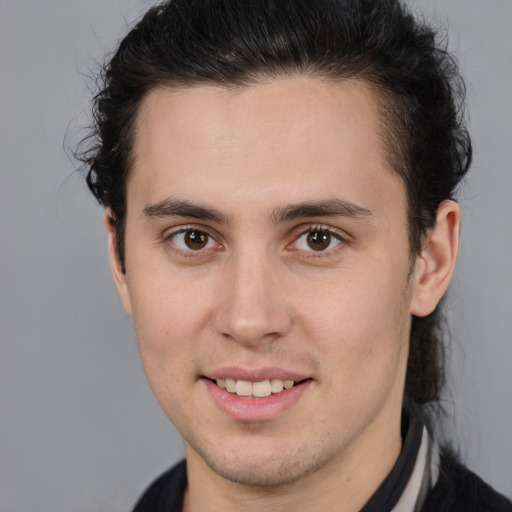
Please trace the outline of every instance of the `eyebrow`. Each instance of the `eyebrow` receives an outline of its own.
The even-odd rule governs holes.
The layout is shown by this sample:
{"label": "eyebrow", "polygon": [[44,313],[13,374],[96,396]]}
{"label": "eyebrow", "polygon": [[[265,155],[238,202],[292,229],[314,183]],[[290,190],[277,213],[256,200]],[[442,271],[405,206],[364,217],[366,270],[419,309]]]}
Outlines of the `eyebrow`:
{"label": "eyebrow", "polygon": [[168,198],[157,203],[146,206],[143,211],[143,216],[147,219],[163,219],[174,216],[181,217],[187,217],[202,220],[207,220],[222,223],[227,223],[228,219],[224,214],[215,208],[198,205],[186,200],[180,200],[173,198]]}
{"label": "eyebrow", "polygon": [[271,221],[276,224],[301,218],[318,217],[337,217],[360,218],[370,218],[373,214],[369,209],[348,201],[339,199],[328,199],[326,200],[314,201],[292,205],[277,209],[271,214]]}
{"label": "eyebrow", "polygon": [[[275,209],[270,215],[270,223],[275,224],[287,222],[301,218],[320,217],[329,217],[368,218],[373,215],[371,210],[351,202],[339,199],[328,199],[294,204]],[[143,211],[143,216],[147,219],[164,219],[168,217],[185,217],[216,222],[225,224],[229,223],[229,217],[220,211],[212,207],[199,205],[187,200],[181,200],[171,197],[154,204],[147,205]]]}

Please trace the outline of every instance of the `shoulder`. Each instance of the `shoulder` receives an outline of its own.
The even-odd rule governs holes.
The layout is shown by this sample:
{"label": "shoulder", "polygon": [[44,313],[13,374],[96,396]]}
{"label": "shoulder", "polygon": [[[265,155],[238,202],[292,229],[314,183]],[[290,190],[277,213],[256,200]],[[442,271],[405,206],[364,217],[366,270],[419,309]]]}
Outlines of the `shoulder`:
{"label": "shoulder", "polygon": [[183,497],[187,484],[186,467],[186,462],[183,460],[160,476],[147,488],[134,507],[133,512],[181,512],[182,509]]}
{"label": "shoulder", "polygon": [[422,512],[495,512],[512,512],[512,503],[506,498],[494,490],[479,477],[460,463],[452,452],[444,449],[441,454],[440,471],[437,483],[429,494]]}

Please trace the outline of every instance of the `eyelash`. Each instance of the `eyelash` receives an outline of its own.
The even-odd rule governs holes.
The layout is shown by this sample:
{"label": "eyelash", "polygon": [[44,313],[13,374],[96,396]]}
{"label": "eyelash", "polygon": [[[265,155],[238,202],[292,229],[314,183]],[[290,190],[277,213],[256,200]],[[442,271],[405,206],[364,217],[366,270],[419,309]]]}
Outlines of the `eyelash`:
{"label": "eyelash", "polygon": [[188,233],[194,233],[208,237],[207,245],[213,241],[219,248],[221,246],[214,236],[211,235],[207,230],[192,226],[185,226],[169,233],[165,233],[162,238],[162,242],[168,245],[173,252],[183,257],[190,258],[205,257],[205,250],[203,249],[196,250],[190,249],[182,249],[175,243],[175,239],[180,235]]}
{"label": "eyelash", "polygon": [[[171,251],[185,258],[204,258],[207,251],[211,254],[208,245],[212,242],[217,245],[217,250],[222,247],[217,238],[204,229],[192,226],[185,226],[169,233],[165,233],[162,238],[162,242],[169,245]],[[304,253],[309,253],[307,257],[327,257],[337,252],[341,247],[347,243],[345,237],[337,230],[331,227],[320,225],[313,225],[299,232],[292,242],[285,247],[292,248],[298,244],[302,237],[314,233],[324,233],[330,236],[328,248],[331,244],[333,240],[337,242],[334,247],[323,249],[317,251],[310,247],[310,249],[294,249]],[[208,237],[205,247],[197,250],[180,248],[175,241],[178,236],[188,233],[194,233]]]}
{"label": "eyelash", "polygon": [[300,232],[299,234],[290,245],[297,245],[301,238],[309,234],[320,233],[329,235],[330,238],[329,245],[331,245],[332,241],[337,241],[336,246],[322,250],[315,251],[313,248],[306,250],[302,249],[302,251],[310,253],[307,257],[327,257],[337,252],[346,242],[345,237],[337,230],[331,227],[320,225],[313,225],[315,226],[310,226],[306,229]]}

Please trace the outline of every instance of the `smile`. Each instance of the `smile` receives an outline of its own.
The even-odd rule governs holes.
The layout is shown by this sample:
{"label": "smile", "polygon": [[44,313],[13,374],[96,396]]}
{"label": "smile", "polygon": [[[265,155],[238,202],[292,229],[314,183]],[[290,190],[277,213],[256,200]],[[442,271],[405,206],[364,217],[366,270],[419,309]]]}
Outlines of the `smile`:
{"label": "smile", "polygon": [[214,404],[224,413],[236,420],[246,422],[258,422],[271,420],[276,418],[302,399],[314,383],[313,379],[296,375],[295,380],[289,379],[270,378],[262,380],[263,376],[257,376],[255,380],[250,380],[230,378],[205,378],[201,379],[205,386],[208,393]]}
{"label": "smile", "polygon": [[288,379],[273,379],[254,382],[229,378],[225,379],[216,379],[216,384],[230,393],[245,397],[262,398],[280,393],[285,389],[290,389],[296,384],[294,380]]}

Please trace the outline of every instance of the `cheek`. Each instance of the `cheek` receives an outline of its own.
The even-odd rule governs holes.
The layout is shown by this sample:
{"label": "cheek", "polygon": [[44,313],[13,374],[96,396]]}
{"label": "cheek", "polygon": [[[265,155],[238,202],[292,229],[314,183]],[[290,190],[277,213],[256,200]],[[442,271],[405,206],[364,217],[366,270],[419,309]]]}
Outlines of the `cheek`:
{"label": "cheek", "polygon": [[314,310],[308,334],[314,340],[314,349],[322,366],[320,374],[323,396],[333,397],[329,408],[322,408],[318,414],[326,420],[333,422],[346,431],[351,431],[372,420],[385,405],[391,401],[401,401],[407,358],[408,336],[404,334],[407,330],[407,315],[399,314],[404,308],[400,300],[393,300],[392,296],[382,296],[377,289],[372,293],[367,291],[362,292],[347,286],[345,290],[330,301],[322,303],[318,302]]}
{"label": "cheek", "polygon": [[303,323],[309,338],[315,340],[315,348],[321,352],[321,359],[332,368],[330,374],[333,380],[344,380],[347,384],[354,381],[377,380],[393,374],[397,366],[406,356],[410,321],[408,313],[408,295],[405,284],[406,280],[404,273],[393,273],[395,280],[384,276],[390,276],[389,268],[386,272],[380,267],[373,273],[371,267],[366,266],[359,278],[344,279],[340,278],[337,285],[331,287],[330,293],[316,293],[303,309],[306,316]]}
{"label": "cheek", "polygon": [[201,312],[196,300],[194,301],[185,294],[177,294],[170,292],[168,287],[147,280],[140,286],[132,286],[131,292],[134,297],[133,317],[135,324],[137,341],[142,365],[148,382],[156,399],[171,421],[179,423],[180,419],[188,416],[191,404],[181,397],[193,389],[197,373],[196,363],[198,332],[201,321]]}
{"label": "cheek", "polygon": [[196,289],[188,283],[164,278],[161,274],[141,273],[145,279],[135,279],[130,284],[130,292],[138,344],[142,361],[149,380],[153,372],[165,372],[170,377],[178,379],[182,378],[184,367],[193,366],[194,355],[201,335],[207,327],[211,315],[208,302],[203,295],[198,294]]}

